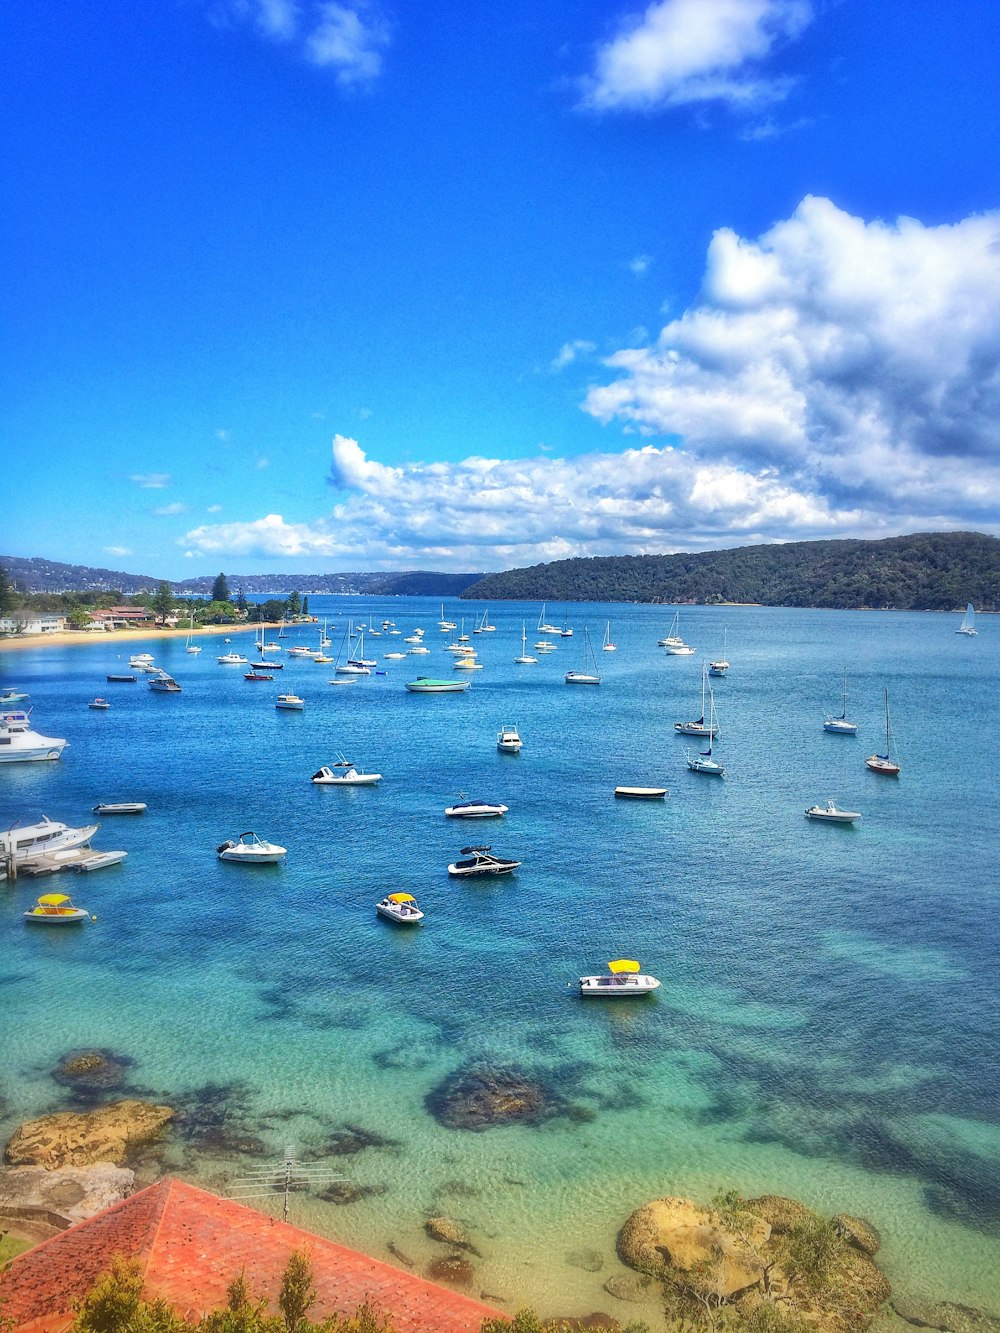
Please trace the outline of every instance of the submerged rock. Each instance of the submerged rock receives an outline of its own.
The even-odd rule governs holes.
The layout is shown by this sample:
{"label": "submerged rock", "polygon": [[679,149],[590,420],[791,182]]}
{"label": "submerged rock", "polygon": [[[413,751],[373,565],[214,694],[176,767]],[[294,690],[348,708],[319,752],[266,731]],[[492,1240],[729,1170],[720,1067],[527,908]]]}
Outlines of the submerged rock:
{"label": "submerged rock", "polygon": [[631,1277],[617,1274],[608,1278],[603,1285],[604,1290],[621,1301],[637,1303],[643,1300],[645,1296],[645,1288],[649,1282],[648,1278],[644,1281]]}
{"label": "submerged rock", "polygon": [[382,1196],[388,1192],[388,1188],[385,1184],[361,1185],[346,1180],[332,1182],[318,1192],[317,1197],[323,1201],[343,1205],[354,1203],[366,1198]]}
{"label": "submerged rock", "polygon": [[415,1268],[415,1261],[399,1248],[391,1239],[386,1245],[387,1251],[399,1262],[409,1269]]}
{"label": "submerged rock", "polygon": [[427,1274],[431,1280],[465,1288],[471,1287],[474,1274],[472,1266],[468,1259],[461,1254],[452,1254],[447,1256],[433,1260],[428,1267]]}
{"label": "submerged rock", "polygon": [[562,1100],[539,1081],[518,1070],[481,1066],[454,1071],[426,1096],[425,1103],[432,1115],[445,1127],[480,1132],[494,1126],[514,1123],[537,1124],[564,1111]]}
{"label": "submerged rock", "polygon": [[839,1235],[850,1244],[863,1253],[872,1256],[877,1253],[881,1245],[881,1238],[876,1228],[869,1221],[844,1214],[838,1214],[833,1218],[834,1225]]}
{"label": "submerged rock", "polygon": [[266,1154],[267,1146],[257,1132],[250,1089],[245,1083],[237,1081],[224,1084],[206,1084],[177,1098],[177,1112],[176,1129],[178,1136],[196,1152],[212,1157],[227,1157],[244,1155],[261,1156]]}
{"label": "submerged rock", "polygon": [[125,1080],[126,1071],[133,1062],[126,1058],[104,1049],[70,1051],[60,1061],[52,1073],[53,1080],[62,1086],[69,1087],[77,1094],[83,1096],[115,1090],[122,1086]]}
{"label": "submerged rock", "polygon": [[454,1220],[446,1217],[431,1217],[424,1222],[424,1230],[431,1239],[447,1244],[459,1249],[463,1249],[477,1256],[482,1257],[479,1250],[473,1244],[464,1228]]}
{"label": "submerged rock", "polygon": [[51,1168],[66,1166],[85,1166],[99,1162],[110,1162],[122,1165],[134,1148],[154,1140],[175,1115],[173,1108],[132,1100],[112,1103],[86,1113],[64,1112],[25,1122],[13,1135],[5,1150],[4,1159],[12,1165],[36,1165]]}
{"label": "submerged rock", "polygon": [[357,1154],[369,1148],[398,1147],[398,1141],[368,1130],[356,1125],[345,1124],[343,1128],[332,1132],[316,1156],[341,1156]]}
{"label": "submerged rock", "polygon": [[565,1264],[591,1273],[600,1271],[604,1265],[604,1257],[599,1251],[591,1249],[581,1249],[568,1252],[565,1257]]}

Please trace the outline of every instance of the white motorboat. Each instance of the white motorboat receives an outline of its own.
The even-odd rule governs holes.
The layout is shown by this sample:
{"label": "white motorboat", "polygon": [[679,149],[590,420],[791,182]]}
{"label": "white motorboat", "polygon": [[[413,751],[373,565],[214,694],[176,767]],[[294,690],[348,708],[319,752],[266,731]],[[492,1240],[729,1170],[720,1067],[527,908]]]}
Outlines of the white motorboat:
{"label": "white motorboat", "polygon": [[584,653],[582,670],[571,670],[565,673],[564,678],[565,683],[588,685],[600,685],[601,677],[598,671],[596,659],[590,641],[588,628],[584,629]]}
{"label": "white motorboat", "polygon": [[476,661],[473,656],[458,658],[453,664],[453,670],[464,670],[468,671],[483,670],[483,664]]}
{"label": "white motorboat", "polygon": [[129,661],[131,667],[142,667],[148,664],[152,664],[154,660],[153,655],[149,653],[131,654]]}
{"label": "white motorboat", "polygon": [[893,758],[888,703],[888,693],[886,688],[885,693],[885,754],[877,753],[866,758],[865,763],[869,770],[885,776],[899,776],[901,770],[898,761]]}
{"label": "white motorboat", "polygon": [[461,692],[469,689],[472,681],[466,680],[444,680],[421,676],[414,681],[405,683],[405,687],[409,692],[422,693],[446,693]]}
{"label": "white motorboat", "polygon": [[712,776],[725,777],[725,767],[713,757],[713,738],[716,732],[714,708],[714,693],[709,689],[709,745],[706,751],[694,753],[689,752],[686,757],[687,766],[690,771]]}
{"label": "white motorboat", "polygon": [[147,809],[147,804],[143,802],[120,802],[116,803],[99,803],[93,807],[93,812],[102,815],[120,815],[144,813]]}
{"label": "white motorboat", "polygon": [[239,835],[238,841],[228,840],[216,847],[218,858],[225,861],[244,864],[275,864],[287,855],[286,848],[262,839],[251,830]]}
{"label": "white motorboat", "polygon": [[230,652],[217,657],[217,663],[225,665],[242,665],[248,663],[248,659],[243,655],[234,652]]}
{"label": "white motorboat", "polygon": [[500,857],[492,853],[490,845],[462,847],[461,852],[462,859],[450,864],[448,868],[449,875],[456,877],[464,877],[484,875],[496,876],[511,873],[523,863],[518,861]]}
{"label": "white motorboat", "polygon": [[615,798],[647,800],[663,799],[668,793],[668,789],[657,787],[617,786],[614,791]]}
{"label": "white motorboat", "polygon": [[728,671],[730,667],[730,663],[727,658],[727,639],[728,635],[727,628],[724,627],[724,648],[722,657],[709,662],[708,667],[710,675],[717,677],[724,676]]}
{"label": "white motorboat", "polygon": [[409,655],[429,655],[430,651],[429,649],[423,646],[416,646],[409,650]]}
{"label": "white motorboat", "polygon": [[30,711],[18,710],[0,713],[0,763],[58,760],[69,743],[66,739],[47,737],[33,730],[30,725]]}
{"label": "white motorboat", "polygon": [[305,702],[304,699],[295,694],[286,694],[279,695],[275,703],[277,709],[292,711],[303,711]]}
{"label": "white motorboat", "polygon": [[123,863],[128,858],[128,853],[122,849],[114,851],[97,852],[75,862],[72,868],[78,872],[88,872]]}
{"label": "white motorboat", "polygon": [[679,634],[679,611],[674,616],[670,631],[666,637],[658,642],[658,646],[663,647],[666,655],[691,655],[695,653],[695,648],[687,644]]}
{"label": "white motorboat", "polygon": [[329,766],[322,766],[312,777],[311,781],[318,785],[371,786],[376,785],[383,779],[381,774],[360,771],[351,766],[336,771]]}
{"label": "white motorboat", "polygon": [[34,907],[23,913],[24,920],[32,924],[59,925],[79,924],[91,919],[90,914],[86,909],[76,907],[68,895],[57,893],[40,895]]}
{"label": "white motorboat", "polygon": [[847,675],[846,670],[844,675],[843,708],[842,714],[834,717],[828,717],[823,724],[823,730],[831,734],[835,734],[856,736],[858,728],[856,723],[850,721],[846,719],[847,697]]}
{"label": "white motorboat", "polygon": [[526,653],[526,623],[522,621],[521,654],[514,659],[514,664],[536,664],[538,659]]}
{"label": "white motorboat", "polygon": [[6,708],[10,706],[22,703],[28,700],[30,696],[28,693],[18,691],[12,688],[9,688],[0,692],[0,708]]}
{"label": "white motorboat", "polygon": [[807,808],[804,814],[810,819],[834,823],[849,824],[861,819],[862,815],[858,812],[843,810],[838,807],[832,799],[828,799],[824,805],[817,804]]}
{"label": "white motorboat", "polygon": [[975,610],[972,602],[968,602],[966,609],[961,625],[957,628],[955,632],[970,637],[978,635],[978,631],[975,627]]}
{"label": "white motorboat", "polygon": [[502,723],[497,735],[497,749],[502,752],[509,753],[519,753],[522,748],[523,744],[515,724]]}
{"label": "white motorboat", "polygon": [[557,646],[548,640],[540,640],[534,644],[535,651],[545,654],[551,653],[557,651]]}
{"label": "white motorboat", "polygon": [[712,738],[718,734],[718,728],[711,722],[706,722],[705,711],[707,683],[707,667],[703,667],[702,676],[702,708],[700,717],[694,721],[674,722],[674,729],[676,733],[681,734]]}
{"label": "white motorboat", "polygon": [[110,703],[105,699],[101,697],[97,697],[88,704],[88,708],[92,710],[106,710],[110,708]]}
{"label": "white motorboat", "polygon": [[444,814],[449,817],[462,818],[478,818],[501,817],[508,811],[509,807],[505,804],[488,802],[480,800],[466,800],[446,808]]}
{"label": "white motorboat", "polygon": [[0,831],[0,858],[7,859],[12,853],[17,863],[44,855],[86,845],[97,831],[99,824],[75,828],[43,816],[41,821],[28,825],[14,825],[6,831]]}
{"label": "white motorboat", "polygon": [[174,693],[181,692],[182,688],[168,673],[160,671],[161,673],[151,677],[147,683],[150,689],[155,692],[161,692]]}
{"label": "white motorboat", "polygon": [[414,896],[407,893],[398,892],[386,896],[383,900],[376,904],[376,914],[397,924],[414,925],[419,923],[423,919],[424,913],[418,908]]}
{"label": "white motorboat", "polygon": [[637,961],[621,959],[608,962],[609,975],[584,976],[579,978],[580,997],[621,998],[634,998],[652,993],[661,986],[660,981],[651,975],[641,973],[640,965]]}
{"label": "white motorboat", "polygon": [[306,646],[296,645],[288,649],[287,652],[290,657],[296,657],[309,658],[313,657],[315,650]]}
{"label": "white motorboat", "polygon": [[385,660],[404,660],[407,654],[400,652],[387,652],[383,655]]}

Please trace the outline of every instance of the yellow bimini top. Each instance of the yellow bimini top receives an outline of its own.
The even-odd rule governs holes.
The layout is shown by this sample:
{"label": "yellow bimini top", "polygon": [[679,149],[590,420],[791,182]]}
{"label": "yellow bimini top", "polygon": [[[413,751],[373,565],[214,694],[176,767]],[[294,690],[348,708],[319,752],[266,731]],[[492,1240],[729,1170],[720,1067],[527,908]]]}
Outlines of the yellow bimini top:
{"label": "yellow bimini top", "polygon": [[44,894],[37,899],[38,906],[51,907],[55,907],[72,902],[68,895],[56,893]]}
{"label": "yellow bimini top", "polygon": [[415,898],[410,893],[394,893],[387,896],[388,901],[399,904],[401,903],[414,902]]}
{"label": "yellow bimini top", "polygon": [[621,959],[609,962],[608,965],[610,972],[616,975],[626,973],[631,973],[635,974],[640,972],[640,965],[638,961]]}

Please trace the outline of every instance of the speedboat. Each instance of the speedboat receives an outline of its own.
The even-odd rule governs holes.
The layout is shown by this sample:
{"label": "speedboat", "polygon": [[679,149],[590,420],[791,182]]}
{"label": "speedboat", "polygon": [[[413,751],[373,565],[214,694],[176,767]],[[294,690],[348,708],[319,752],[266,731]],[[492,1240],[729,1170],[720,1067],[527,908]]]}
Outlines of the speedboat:
{"label": "speedboat", "polygon": [[805,816],[811,819],[835,823],[850,824],[862,818],[861,813],[840,809],[831,798],[823,805],[813,805],[805,810]]}
{"label": "speedboat", "polygon": [[409,651],[409,655],[429,655],[431,650],[423,646],[417,645],[419,646],[412,647]]}
{"label": "speedboat", "polygon": [[129,661],[131,666],[138,667],[153,663],[154,659],[153,655],[149,653],[131,654]]}
{"label": "speedboat", "polygon": [[383,655],[386,660],[405,660],[406,654],[401,652],[388,652]]}
{"label": "speedboat", "polygon": [[651,975],[641,973],[638,961],[621,959],[608,962],[609,975],[584,976],[579,978],[580,997],[625,998],[634,998],[651,993],[660,987],[660,981]]}
{"label": "speedboat", "polygon": [[449,817],[466,818],[483,818],[503,816],[509,809],[508,805],[477,800],[471,800],[457,803],[445,809],[444,814]]}
{"label": "speedboat", "polygon": [[618,786],[614,790],[615,798],[650,800],[663,799],[668,793],[668,789],[655,787]]}
{"label": "speedboat", "polygon": [[39,897],[34,907],[23,913],[24,919],[28,922],[35,924],[60,925],[78,924],[90,919],[90,913],[85,909],[76,907],[68,895],[57,893],[50,893]]}
{"label": "speedboat", "polygon": [[16,861],[21,862],[38,856],[81,846],[87,844],[98,828],[99,824],[75,828],[43,816],[40,821],[30,825],[14,826],[5,831],[0,831],[0,857],[7,858],[12,852]]}
{"label": "speedboat", "polygon": [[217,657],[217,663],[225,665],[239,665],[248,664],[248,659],[244,656],[234,652],[230,652]]}
{"label": "speedboat", "polygon": [[275,707],[279,709],[301,711],[304,707],[304,700],[300,697],[294,694],[280,694],[276,700]]}
{"label": "speedboat", "polygon": [[511,873],[521,865],[519,861],[503,858],[492,854],[490,845],[463,847],[461,851],[462,859],[450,864],[448,868],[449,875],[460,877],[482,875],[499,875]]}
{"label": "speedboat", "polygon": [[383,900],[376,904],[375,910],[378,915],[399,924],[411,925],[419,923],[423,918],[424,914],[417,906],[412,894],[400,892],[387,895]]}
{"label": "speedboat", "polygon": [[105,698],[97,697],[88,704],[88,709],[99,710],[105,710],[110,708],[110,704]]}
{"label": "speedboat", "polygon": [[352,766],[342,768],[338,773],[328,766],[323,766],[312,777],[311,782],[320,785],[332,785],[369,786],[376,785],[383,779],[381,774],[359,771]]}
{"label": "speedboat", "polygon": [[68,743],[66,739],[46,737],[30,728],[30,712],[16,710],[0,714],[0,763],[51,760],[57,760]]}
{"label": "speedboat", "polygon": [[434,693],[461,692],[469,689],[471,684],[470,680],[444,680],[420,676],[414,681],[405,683],[405,687],[409,692],[424,693]]}
{"label": "speedboat", "polygon": [[115,815],[136,814],[145,812],[147,808],[146,802],[121,802],[117,803],[99,803],[93,807],[93,812],[102,815]]}
{"label": "speedboat", "polygon": [[502,723],[497,735],[497,749],[502,752],[517,753],[522,749],[523,744],[515,724]]}
{"label": "speedboat", "polygon": [[181,687],[170,675],[165,672],[161,672],[161,674],[151,677],[148,683],[150,689],[155,692],[181,692]]}
{"label": "speedboat", "polygon": [[248,831],[239,835],[238,841],[228,840],[217,847],[217,855],[220,860],[248,864],[273,864],[285,857],[288,849],[262,839],[254,832]]}
{"label": "speedboat", "polygon": [[11,688],[0,692],[0,707],[3,707],[24,702],[30,697],[27,693],[18,691]]}

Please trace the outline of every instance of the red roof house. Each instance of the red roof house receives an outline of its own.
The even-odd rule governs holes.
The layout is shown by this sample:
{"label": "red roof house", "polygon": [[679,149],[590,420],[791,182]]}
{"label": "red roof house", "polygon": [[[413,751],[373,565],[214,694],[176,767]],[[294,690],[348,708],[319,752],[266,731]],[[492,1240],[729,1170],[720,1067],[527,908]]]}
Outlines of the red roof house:
{"label": "red roof house", "polygon": [[227,1286],[243,1270],[251,1296],[266,1295],[275,1314],[281,1277],[293,1250],[308,1255],[318,1296],[309,1316],[317,1321],[331,1314],[349,1315],[367,1300],[390,1318],[399,1333],[477,1333],[483,1319],[500,1313],[484,1304],[237,1203],[175,1179],[166,1179],[49,1239],[14,1259],[0,1278],[0,1306],[17,1333],[62,1333],[72,1325],[74,1301],[86,1294],[118,1254],[139,1261],[148,1297],[164,1297],[179,1313],[193,1319],[226,1305]]}

